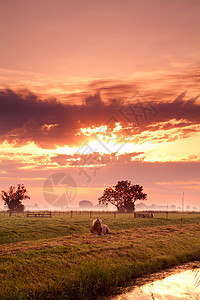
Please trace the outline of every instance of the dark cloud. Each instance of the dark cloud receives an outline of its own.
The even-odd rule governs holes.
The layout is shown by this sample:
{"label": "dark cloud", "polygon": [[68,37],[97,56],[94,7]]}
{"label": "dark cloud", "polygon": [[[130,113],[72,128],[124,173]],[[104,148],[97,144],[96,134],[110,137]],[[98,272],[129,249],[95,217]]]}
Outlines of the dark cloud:
{"label": "dark cloud", "polygon": [[[81,146],[89,138],[80,133],[80,128],[85,127],[98,126],[106,124],[111,129],[115,122],[121,122],[125,128],[129,123],[129,134],[140,133],[147,129],[155,130],[156,127],[150,127],[154,124],[175,119],[179,122],[164,128],[167,131],[172,126],[177,127],[200,123],[200,105],[197,101],[197,97],[184,101],[185,93],[181,94],[173,101],[164,101],[150,102],[145,100],[141,95],[137,94],[123,103],[117,99],[113,99],[108,102],[104,102],[99,92],[86,98],[84,103],[75,105],[59,101],[55,99],[41,100],[35,95],[27,91],[22,93],[18,93],[11,90],[2,90],[0,93],[0,138],[1,142],[6,140],[19,146],[27,143],[33,141],[41,147],[46,148],[55,148],[56,146],[71,145]],[[181,125],[180,120],[184,120]]]}
{"label": "dark cloud", "polygon": [[62,103],[54,99],[44,100],[42,101],[34,95],[30,93],[26,93],[26,95],[18,94],[10,90],[0,91],[0,135],[1,141],[7,140],[9,142],[18,144],[18,145],[33,141],[43,147],[55,147],[56,145],[77,144],[77,139],[81,140],[81,137],[76,137],[76,135],[81,126],[83,127],[88,126],[93,122],[93,125],[98,125],[101,121],[96,116],[96,109],[98,109],[98,115],[100,118],[100,113],[104,111],[104,105],[97,94],[86,99],[86,104],[80,105],[71,105]]}
{"label": "dark cloud", "polygon": [[6,140],[11,143],[15,143],[19,146],[31,141],[33,141],[40,146],[45,148],[53,148],[57,145],[81,145],[87,139],[82,135],[77,135],[80,130],[80,127],[97,126],[105,124],[109,117],[116,113],[120,106],[119,102],[111,101],[108,106],[102,101],[100,95],[97,93],[86,98],[85,103],[77,105],[66,104],[55,99],[41,100],[35,95],[27,92],[24,94],[17,93],[11,90],[0,91],[0,136],[1,142]]}
{"label": "dark cloud", "polygon": [[181,120],[182,119],[192,122],[196,123],[200,122],[199,114],[200,116],[200,104],[196,102],[199,96],[197,96],[186,101],[185,102],[184,98],[186,94],[185,92],[180,95],[172,102],[161,102],[157,103],[158,110],[158,114],[156,119],[159,121],[167,121],[171,119]]}

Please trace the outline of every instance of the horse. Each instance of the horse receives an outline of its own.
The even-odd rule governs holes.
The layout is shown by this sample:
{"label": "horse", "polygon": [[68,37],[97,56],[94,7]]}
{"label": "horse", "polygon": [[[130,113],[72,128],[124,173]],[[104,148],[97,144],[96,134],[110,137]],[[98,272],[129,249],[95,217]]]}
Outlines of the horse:
{"label": "horse", "polygon": [[100,218],[96,218],[98,219],[93,220],[92,226],[90,231],[94,234],[99,235],[104,235],[110,233],[110,230],[108,226],[102,223],[102,220]]}

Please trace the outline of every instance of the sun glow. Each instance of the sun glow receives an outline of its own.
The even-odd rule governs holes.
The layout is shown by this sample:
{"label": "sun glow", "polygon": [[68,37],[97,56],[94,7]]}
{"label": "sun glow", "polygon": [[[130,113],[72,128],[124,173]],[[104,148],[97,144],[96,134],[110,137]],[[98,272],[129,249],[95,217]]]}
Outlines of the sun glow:
{"label": "sun glow", "polygon": [[53,128],[57,127],[59,125],[57,124],[44,124],[41,129],[43,131],[49,131]]}
{"label": "sun glow", "polygon": [[[0,157],[1,161],[16,161],[19,169],[25,170],[38,169],[55,169],[62,165],[66,167],[85,166],[89,167],[93,166],[104,166],[114,161],[124,161],[118,158],[122,155],[127,156],[127,161],[162,162],[185,161],[200,161],[200,152],[196,152],[200,147],[200,142],[199,125],[195,124],[190,124],[183,120],[178,121],[180,128],[173,127],[176,121],[172,119],[168,123],[164,122],[153,124],[146,130],[134,133],[134,128],[129,128],[129,136],[125,135],[126,131],[119,122],[115,123],[113,128],[103,125],[97,127],[93,126],[85,128],[80,128],[79,134],[82,135],[80,141],[77,136],[77,146],[66,145],[62,147],[59,146],[55,149],[44,149],[40,147],[33,142],[19,146],[5,142],[1,144]],[[57,125],[55,124],[45,124],[43,130],[50,131]],[[88,163],[89,158],[88,155],[93,155],[92,160]],[[100,158],[104,155],[108,155],[107,160]],[[81,143],[83,136],[83,142]]]}
{"label": "sun glow", "polygon": [[80,128],[80,130],[84,135],[89,136],[90,136],[95,133],[102,133],[106,134],[107,128],[107,126],[105,125],[101,125],[103,126],[95,127],[95,126],[84,128]]}

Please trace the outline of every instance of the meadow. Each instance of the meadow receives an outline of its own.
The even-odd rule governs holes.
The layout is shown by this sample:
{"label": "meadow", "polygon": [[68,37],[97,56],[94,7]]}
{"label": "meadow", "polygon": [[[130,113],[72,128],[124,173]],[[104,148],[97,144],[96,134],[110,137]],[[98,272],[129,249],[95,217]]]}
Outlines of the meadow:
{"label": "meadow", "polygon": [[[0,213],[0,299],[95,299],[117,291],[118,287],[133,281],[137,278],[154,272],[186,262],[200,259],[200,213],[169,213],[167,217],[166,213],[156,213],[153,219],[134,218],[132,214],[118,214],[93,212],[91,216],[88,212],[61,215],[56,214],[51,218],[28,218],[24,215],[14,215],[9,218],[7,214]],[[104,236],[93,236],[90,232],[91,222],[97,217],[101,217],[104,223],[110,227],[111,234]]]}

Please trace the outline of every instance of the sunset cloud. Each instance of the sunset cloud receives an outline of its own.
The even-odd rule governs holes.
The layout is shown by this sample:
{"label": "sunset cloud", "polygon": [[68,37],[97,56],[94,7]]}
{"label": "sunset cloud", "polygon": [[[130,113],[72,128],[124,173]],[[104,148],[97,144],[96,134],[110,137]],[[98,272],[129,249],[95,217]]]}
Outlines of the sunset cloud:
{"label": "sunset cloud", "polygon": [[150,102],[148,101],[143,101],[143,98],[134,97],[125,102],[115,99],[111,99],[108,104],[102,100],[100,94],[97,93],[86,98],[84,104],[73,105],[62,102],[55,99],[41,100],[35,95],[27,91],[24,95],[10,90],[1,90],[0,95],[0,112],[1,116],[0,127],[0,136],[1,142],[6,141],[11,144],[21,146],[33,142],[42,148],[54,148],[67,145],[79,147],[85,143],[89,136],[97,133],[96,127],[103,128],[107,128],[106,135],[111,134],[118,123],[119,129],[115,134],[118,139],[122,138],[127,139],[132,137],[136,141],[141,138],[144,139],[146,133],[150,138],[151,132],[157,132],[159,136],[153,136],[152,139],[167,139],[168,131],[170,135],[174,129],[174,138],[170,137],[175,140],[175,128],[179,138],[187,137],[198,131],[200,122],[199,118],[200,112],[200,104],[197,100],[199,96],[184,101],[185,92],[178,96],[175,100]]}
{"label": "sunset cloud", "polygon": [[122,154],[118,156],[114,153],[110,154],[106,154],[100,155],[100,153],[96,152],[92,153],[79,155],[78,154],[72,155],[59,154],[51,158],[51,161],[56,163],[61,166],[65,166],[84,167],[107,166],[113,164],[129,163],[134,159],[132,158],[136,158],[142,154],[145,154],[142,152],[130,153]]}

